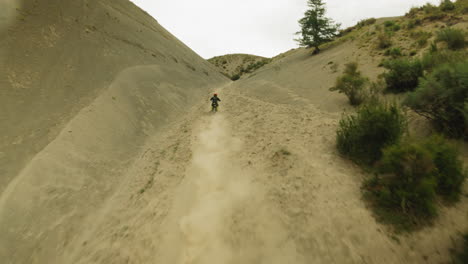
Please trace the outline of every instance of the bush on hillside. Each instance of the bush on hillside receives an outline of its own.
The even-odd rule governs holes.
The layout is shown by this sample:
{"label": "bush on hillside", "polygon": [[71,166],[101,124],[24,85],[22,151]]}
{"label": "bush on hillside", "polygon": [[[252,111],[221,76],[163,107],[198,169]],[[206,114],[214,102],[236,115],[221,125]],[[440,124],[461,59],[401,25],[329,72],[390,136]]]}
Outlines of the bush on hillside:
{"label": "bush on hillside", "polygon": [[424,147],[432,154],[433,162],[437,169],[435,173],[437,184],[437,193],[449,201],[457,201],[462,193],[462,186],[466,178],[466,174],[463,167],[463,163],[460,159],[458,150],[441,136],[433,136],[428,140],[426,141]]}
{"label": "bush on hillside", "polygon": [[393,27],[396,23],[396,22],[392,20],[389,20],[384,22],[384,26],[387,28],[389,28]]}
{"label": "bush on hillside", "polygon": [[366,165],[371,165],[380,159],[382,155],[382,149],[398,142],[406,130],[406,118],[402,111],[398,106],[375,101],[364,105],[358,110],[356,115],[345,116],[339,123],[339,128],[337,132],[337,147],[340,153],[348,157],[358,163]]}
{"label": "bush on hillside", "polygon": [[448,28],[440,30],[437,34],[437,36],[436,41],[440,42],[444,42],[446,43],[448,48],[452,50],[455,50],[462,49],[466,46],[465,33],[465,32],[459,29],[449,28]]}
{"label": "bush on hillside", "polygon": [[244,72],[249,73],[251,73],[262,67],[267,64],[271,62],[271,59],[263,59],[256,62],[253,62],[247,65],[247,66],[244,70]]}
{"label": "bush on hillside", "polygon": [[443,64],[456,64],[465,61],[468,57],[468,51],[464,50],[458,51],[447,50],[443,50],[439,51],[435,50],[435,51],[425,53],[421,60],[424,71],[432,72],[434,69]]}
{"label": "bush on hillside", "polygon": [[397,31],[401,29],[401,26],[394,21],[393,20],[389,20],[384,22],[384,26],[386,31]]}
{"label": "bush on hillside", "polygon": [[352,62],[345,65],[345,69],[343,75],[337,78],[336,82],[335,87],[330,88],[330,91],[337,91],[345,94],[348,98],[351,105],[360,105],[365,99],[365,90],[364,92],[365,85],[368,81],[368,79],[362,76],[361,72],[358,69],[358,65],[356,62]]}
{"label": "bush on hillside", "polygon": [[356,26],[359,28],[361,28],[365,26],[375,24],[377,20],[374,18],[370,18],[368,19],[364,19],[358,22]]}
{"label": "bush on hillside", "polygon": [[426,46],[428,41],[432,36],[432,34],[431,32],[421,31],[414,31],[416,32],[411,32],[410,36],[415,39],[416,39],[417,45],[422,48]]}
{"label": "bush on hillside", "polygon": [[436,180],[434,175],[436,170],[431,153],[418,143],[404,143],[390,146],[383,151],[383,157],[380,163],[380,172],[389,175],[380,179],[381,189],[375,193],[381,206],[397,209],[405,214],[417,216],[434,216],[436,213],[435,201],[436,195]]}
{"label": "bush on hillside", "polygon": [[411,19],[407,22],[406,27],[406,28],[410,30],[418,26],[422,25],[422,21],[419,19]]}
{"label": "bush on hillside", "polygon": [[238,74],[236,74],[232,76],[231,79],[232,81],[236,81],[240,79],[241,76]]}
{"label": "bush on hillside", "polygon": [[429,40],[430,36],[425,35],[427,36],[421,36],[421,37],[417,39],[417,44],[420,48],[424,48],[427,44],[428,42],[428,38]]}
{"label": "bush on hillside", "polygon": [[425,19],[427,19],[431,21],[438,20],[439,20],[445,17],[446,15],[440,8],[436,6],[429,3],[428,3],[422,7],[423,12],[424,10],[425,15]]}
{"label": "bush on hillside", "polygon": [[409,30],[414,29],[416,26],[415,20],[414,19],[410,19],[412,20],[409,20],[406,24],[405,28]]}
{"label": "bush on hillside", "polygon": [[403,56],[403,55],[400,48],[398,47],[394,47],[396,48],[391,48],[386,50],[384,54],[386,56],[392,56],[390,57],[395,58]]}
{"label": "bush on hillside", "polygon": [[410,94],[404,102],[415,111],[420,114],[432,120],[437,129],[450,136],[468,139],[468,105],[467,101],[468,97],[468,62],[464,62],[453,65],[446,64],[437,68],[428,76],[423,79],[417,90]]}
{"label": "bush on hillside", "polygon": [[383,32],[379,34],[377,38],[377,44],[378,48],[383,49],[389,48],[392,44],[391,37],[388,33]]}
{"label": "bush on hillside", "polygon": [[448,0],[442,0],[439,6],[440,9],[445,12],[449,11],[453,11],[455,9],[455,5],[452,1]]}
{"label": "bush on hillside", "polygon": [[383,74],[385,80],[387,85],[387,91],[395,93],[410,91],[414,90],[418,85],[419,82],[418,79],[423,76],[423,72],[422,65],[420,61],[416,59],[397,59],[384,62],[384,66],[388,71]]}
{"label": "bush on hillside", "polygon": [[413,7],[404,15],[407,17],[411,18],[415,18],[417,15],[422,9],[423,8],[417,7]]}
{"label": "bush on hillside", "polygon": [[379,164],[379,172],[382,176],[377,176],[364,184],[365,189],[373,200],[377,203],[378,208],[393,212],[391,217],[386,217],[395,224],[402,225],[407,227],[412,225],[419,220],[436,215],[437,211],[435,204],[436,195],[440,193],[444,198],[454,201],[460,194],[463,182],[466,177],[460,158],[455,148],[442,137],[435,135],[423,141],[409,141],[390,146],[383,151],[383,157]]}

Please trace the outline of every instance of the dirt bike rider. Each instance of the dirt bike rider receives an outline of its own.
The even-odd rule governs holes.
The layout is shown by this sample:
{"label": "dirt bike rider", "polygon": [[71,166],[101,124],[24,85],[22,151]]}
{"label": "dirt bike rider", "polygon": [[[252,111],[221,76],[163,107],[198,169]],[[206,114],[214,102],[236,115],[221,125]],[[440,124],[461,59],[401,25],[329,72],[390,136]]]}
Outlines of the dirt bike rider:
{"label": "dirt bike rider", "polygon": [[212,110],[214,110],[219,106],[218,102],[222,101],[218,98],[216,92],[210,100],[212,103]]}

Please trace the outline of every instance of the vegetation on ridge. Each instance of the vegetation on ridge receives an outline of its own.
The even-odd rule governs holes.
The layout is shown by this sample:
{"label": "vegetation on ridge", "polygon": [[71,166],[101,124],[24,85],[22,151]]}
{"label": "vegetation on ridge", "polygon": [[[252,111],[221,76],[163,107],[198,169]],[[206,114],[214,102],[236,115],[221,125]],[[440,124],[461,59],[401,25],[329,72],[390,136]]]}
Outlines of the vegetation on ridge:
{"label": "vegetation on ridge", "polygon": [[[351,72],[348,67],[342,76],[338,77],[335,87],[331,89],[345,93],[352,102],[362,101],[356,113],[344,115],[337,130],[337,149],[344,156],[360,165],[373,175],[362,184],[364,196],[374,210],[379,221],[393,225],[397,230],[411,231],[432,221],[439,211],[439,200],[449,205],[460,200],[467,173],[457,147],[448,138],[468,140],[468,69],[467,32],[457,23],[466,23],[466,16],[468,9],[468,1],[464,0],[454,2],[445,0],[438,6],[428,4],[420,8],[413,8],[405,17],[368,23],[364,22],[343,31],[342,36],[328,45],[359,39],[355,43],[361,48],[366,47],[373,57],[382,56],[384,71],[379,77],[384,83],[386,93],[400,93],[398,100],[404,104],[385,102],[386,95],[366,97],[367,90],[362,82],[352,82],[353,78],[368,79],[355,68]],[[430,120],[437,133],[433,133],[422,139],[409,134],[406,115],[407,110],[412,111]],[[362,91],[364,100],[356,100],[357,91]]]}
{"label": "vegetation on ridge", "polygon": [[267,64],[271,62],[271,59],[253,55],[243,54],[231,54],[227,55],[214,57],[207,61],[211,63],[219,69],[219,71],[227,77],[234,81],[240,79],[243,75],[255,72],[257,70]]}
{"label": "vegetation on ridge", "polygon": [[358,69],[358,65],[356,62],[352,62],[345,65],[345,69],[343,75],[337,78],[335,87],[330,88],[330,91],[337,91],[343,93],[347,96],[349,100],[351,105],[360,105],[365,99],[366,94],[364,89],[366,84],[368,83],[368,79],[362,76],[361,72]]}

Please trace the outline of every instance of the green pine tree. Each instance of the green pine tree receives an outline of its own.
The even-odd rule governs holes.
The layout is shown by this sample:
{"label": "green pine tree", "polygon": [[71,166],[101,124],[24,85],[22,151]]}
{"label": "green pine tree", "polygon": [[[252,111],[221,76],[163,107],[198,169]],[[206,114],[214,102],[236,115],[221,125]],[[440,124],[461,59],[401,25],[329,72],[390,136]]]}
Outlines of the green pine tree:
{"label": "green pine tree", "polygon": [[295,33],[302,36],[300,37],[302,38],[295,40],[299,42],[299,45],[304,46],[310,48],[315,47],[314,55],[320,51],[319,46],[324,43],[332,41],[338,34],[340,24],[334,22],[332,19],[325,17],[326,10],[325,5],[322,0],[308,0],[308,5],[310,9],[305,12],[305,17],[299,20],[299,23],[301,27],[301,31]]}

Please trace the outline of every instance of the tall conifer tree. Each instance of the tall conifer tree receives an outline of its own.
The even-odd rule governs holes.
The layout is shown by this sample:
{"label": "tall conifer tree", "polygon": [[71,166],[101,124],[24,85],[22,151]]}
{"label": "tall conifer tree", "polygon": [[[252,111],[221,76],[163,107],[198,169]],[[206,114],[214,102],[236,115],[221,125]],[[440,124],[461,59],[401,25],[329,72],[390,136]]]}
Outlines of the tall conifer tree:
{"label": "tall conifer tree", "polygon": [[325,17],[326,10],[325,5],[322,0],[308,0],[308,6],[310,9],[306,11],[303,18],[298,21],[301,27],[301,31],[300,31],[295,34],[301,35],[301,38],[297,40],[301,46],[304,46],[310,48],[315,47],[314,55],[320,51],[319,46],[324,43],[331,41],[337,36],[340,25],[336,23],[330,18]]}

